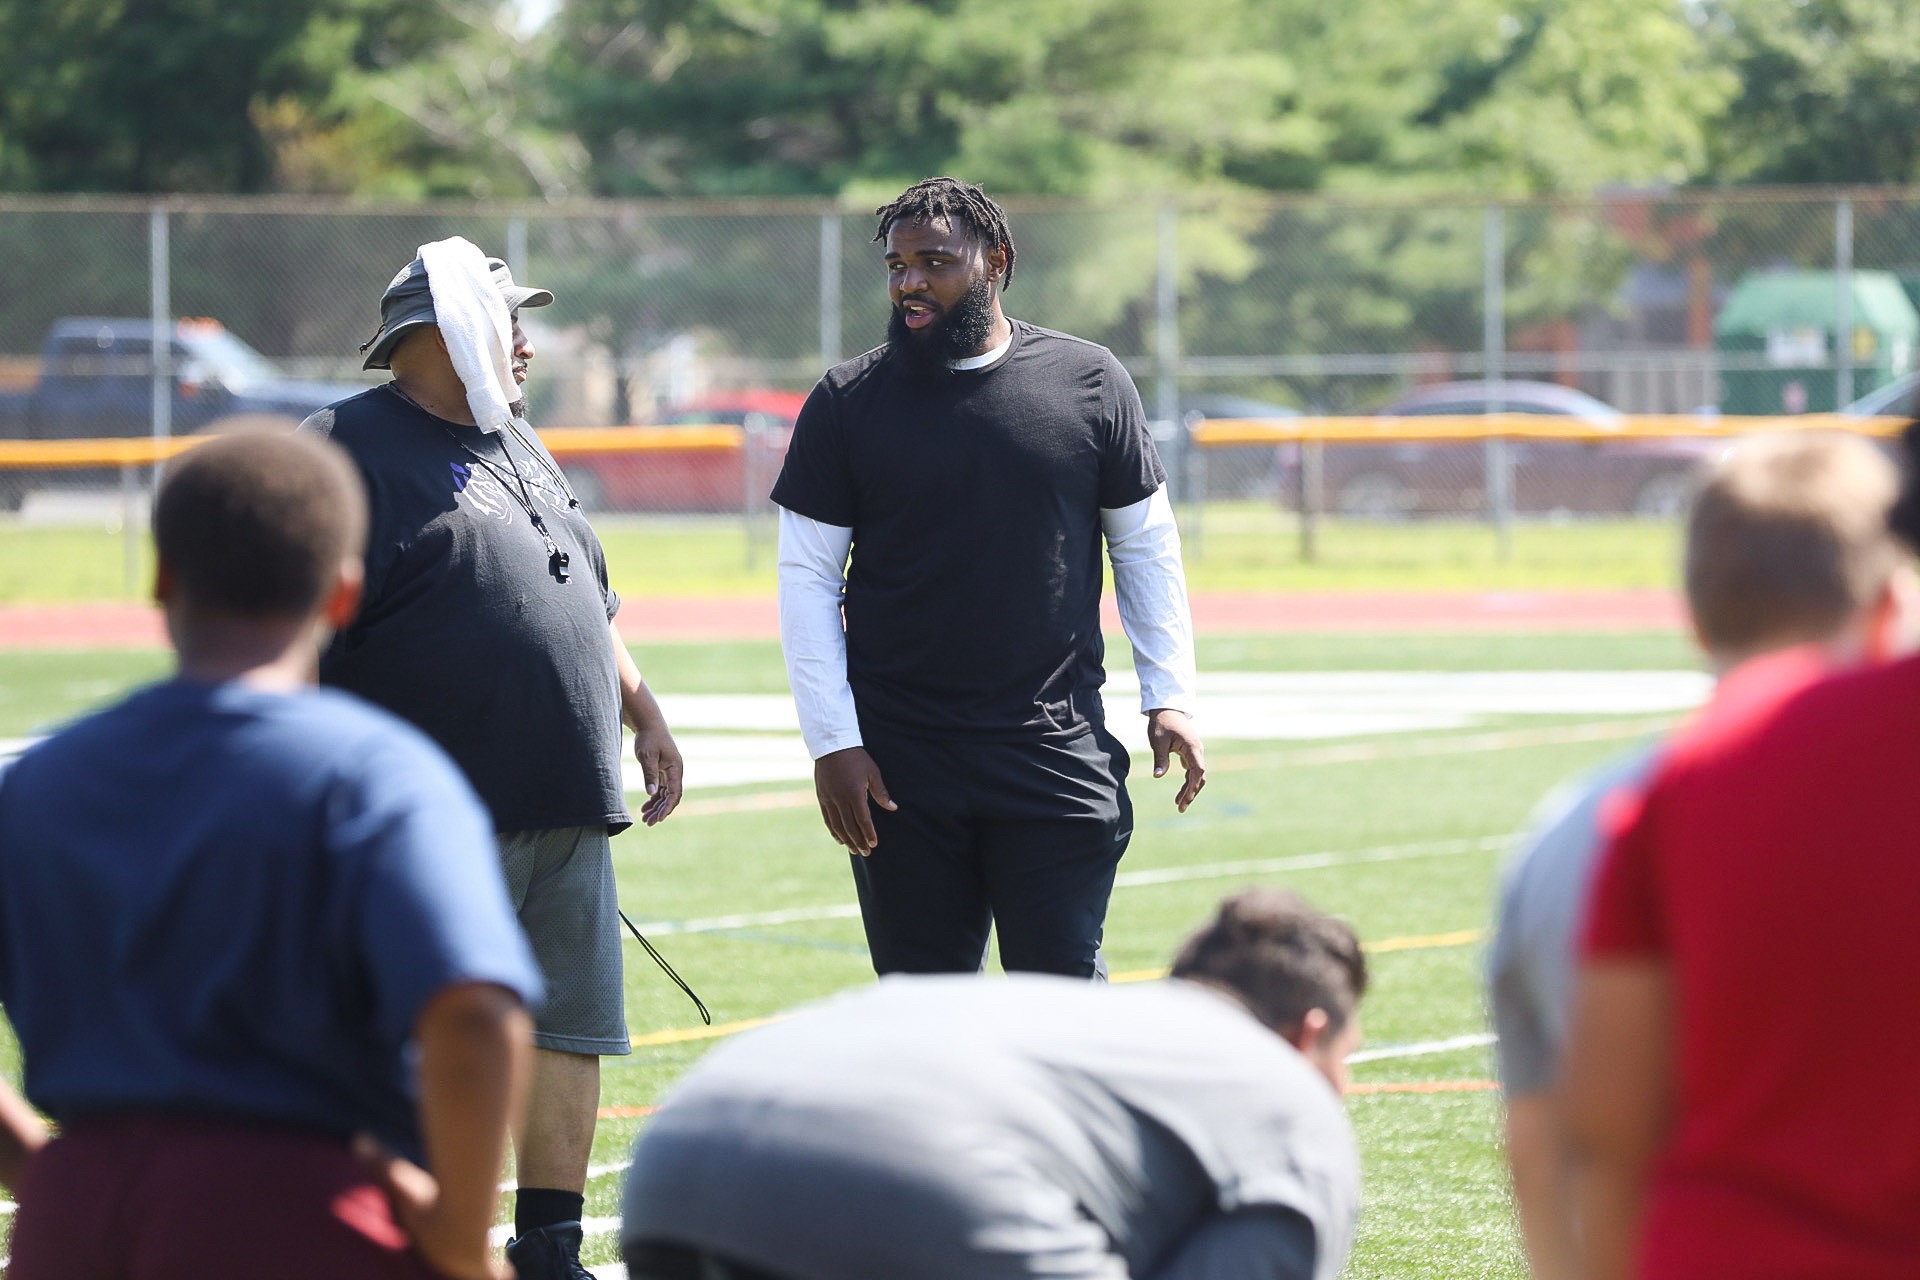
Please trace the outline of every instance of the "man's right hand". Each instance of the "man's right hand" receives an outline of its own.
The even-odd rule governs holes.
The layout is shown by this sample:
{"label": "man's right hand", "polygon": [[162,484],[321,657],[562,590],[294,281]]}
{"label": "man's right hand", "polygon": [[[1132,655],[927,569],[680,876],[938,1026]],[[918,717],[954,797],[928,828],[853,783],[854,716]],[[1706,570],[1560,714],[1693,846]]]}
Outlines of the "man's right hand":
{"label": "man's right hand", "polygon": [[435,1271],[451,1280],[512,1280],[514,1269],[492,1256],[483,1231],[477,1237],[447,1224],[437,1182],[429,1172],[391,1152],[370,1135],[362,1134],[354,1139],[354,1154],[386,1193],[398,1224],[406,1231],[417,1252]]}
{"label": "man's right hand", "polygon": [[898,806],[891,800],[879,770],[863,747],[850,747],[820,757],[815,763],[816,792],[824,822],[833,838],[852,853],[864,857],[878,844],[868,799],[891,812]]}

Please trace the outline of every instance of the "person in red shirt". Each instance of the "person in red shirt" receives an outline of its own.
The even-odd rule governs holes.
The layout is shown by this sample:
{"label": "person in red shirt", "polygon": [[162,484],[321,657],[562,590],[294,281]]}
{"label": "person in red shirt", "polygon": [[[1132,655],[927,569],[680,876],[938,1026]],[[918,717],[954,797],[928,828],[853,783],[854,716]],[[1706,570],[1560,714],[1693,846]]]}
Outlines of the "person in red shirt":
{"label": "person in red shirt", "polygon": [[[1920,789],[1912,781],[1920,762],[1920,656],[1829,674],[1826,657],[1804,648],[1750,663],[1724,681],[1708,709],[1675,740],[1645,789],[1618,802],[1608,822],[1614,837],[1594,883],[1565,1075],[1568,1132],[1583,1156],[1582,1245],[1588,1277],[1893,1280],[1920,1268],[1920,1097],[1911,1086],[1920,1028],[1890,997],[1920,963]],[[1889,522],[1908,545],[1920,545],[1920,507],[1904,495]],[[1840,476],[1814,473],[1786,478],[1809,495],[1808,511]],[[1868,656],[1888,656],[1898,645],[1893,624],[1868,637]],[[1842,518],[1875,518],[1868,503]]]}

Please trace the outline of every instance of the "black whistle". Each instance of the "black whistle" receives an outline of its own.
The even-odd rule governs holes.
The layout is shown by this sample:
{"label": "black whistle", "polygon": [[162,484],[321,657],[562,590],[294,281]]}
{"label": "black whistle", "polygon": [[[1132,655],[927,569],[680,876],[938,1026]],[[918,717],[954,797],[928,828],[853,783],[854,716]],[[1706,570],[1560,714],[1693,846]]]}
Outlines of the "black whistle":
{"label": "black whistle", "polygon": [[567,552],[556,549],[550,555],[550,571],[557,581],[563,583],[567,582],[569,578],[569,568],[570,558]]}

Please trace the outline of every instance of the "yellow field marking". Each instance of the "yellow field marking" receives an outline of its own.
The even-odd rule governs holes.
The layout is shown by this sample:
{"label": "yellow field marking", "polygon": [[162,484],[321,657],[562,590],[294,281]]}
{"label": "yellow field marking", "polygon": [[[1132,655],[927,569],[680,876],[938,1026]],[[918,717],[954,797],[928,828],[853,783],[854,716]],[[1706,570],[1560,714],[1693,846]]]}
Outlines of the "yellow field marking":
{"label": "yellow field marking", "polygon": [[663,1030],[633,1037],[631,1043],[635,1048],[675,1044],[724,1037],[784,1019],[787,1014],[778,1014],[769,1016],[713,1025]]}
{"label": "yellow field marking", "polygon": [[[1399,1094],[1418,1095],[1457,1092],[1481,1092],[1498,1090],[1498,1082],[1487,1080],[1448,1080],[1432,1081],[1349,1083],[1346,1092],[1350,1095],[1368,1095]],[[610,1106],[599,1108],[597,1118],[601,1120],[645,1118],[655,1113],[656,1108],[652,1106]]]}
{"label": "yellow field marking", "polygon": [[1486,930],[1476,928],[1441,933],[1393,938],[1370,944],[1363,944],[1363,950],[1373,953],[1442,948],[1467,945],[1480,941],[1486,936]]}
{"label": "yellow field marking", "polygon": [[[1406,936],[1362,944],[1363,950],[1369,953],[1379,953],[1442,948],[1466,945],[1482,940],[1485,936],[1485,929],[1468,929],[1435,934]],[[1128,971],[1109,975],[1109,982],[1117,984],[1157,980],[1166,976],[1169,970],[1163,968]]]}
{"label": "yellow field marking", "polygon": [[[695,1040],[714,1040],[781,1021],[786,1013],[773,1013],[767,1017],[750,1017],[736,1023],[715,1023],[710,1027],[671,1027],[665,1031],[649,1031],[634,1037],[634,1049],[641,1050],[665,1044],[686,1044]],[[1368,952],[1414,952],[1449,946],[1465,946],[1486,936],[1486,929],[1456,929],[1451,933],[1427,933],[1399,938],[1380,938],[1379,942],[1360,944]],[[1162,969],[1128,969],[1123,973],[1109,973],[1107,983],[1149,983],[1168,976],[1163,966]]]}
{"label": "yellow field marking", "polygon": [[[631,1044],[636,1048],[663,1046],[725,1037],[782,1020],[789,1015],[785,1013],[713,1025],[661,1030],[632,1037]],[[1373,953],[1450,947],[1470,944],[1484,938],[1485,929],[1470,929],[1435,934],[1398,937],[1363,945],[1363,949]],[[1157,980],[1166,976],[1168,970],[1164,967],[1111,974],[1108,981],[1118,984]]]}

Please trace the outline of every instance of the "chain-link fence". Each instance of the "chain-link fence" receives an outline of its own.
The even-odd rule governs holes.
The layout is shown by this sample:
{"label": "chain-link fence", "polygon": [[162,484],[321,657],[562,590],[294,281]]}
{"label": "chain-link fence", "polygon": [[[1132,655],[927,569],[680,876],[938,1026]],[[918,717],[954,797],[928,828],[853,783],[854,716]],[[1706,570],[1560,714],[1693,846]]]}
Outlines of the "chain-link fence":
{"label": "chain-link fence", "polygon": [[[1696,440],[1331,443],[1314,448],[1211,427],[1311,415],[1397,415],[1417,435],[1417,417],[1495,412],[1564,415],[1604,427],[1622,414],[1763,415],[1833,411],[1912,376],[1920,330],[1920,190],[1630,194],[1585,202],[1393,204],[1294,199],[1094,205],[1007,202],[1020,254],[1008,312],[1109,345],[1135,374],[1183,502],[1307,503],[1356,518],[1671,513],[1705,445]],[[588,504],[602,510],[748,513],[761,502],[799,399],[826,365],[882,341],[888,305],[872,217],[819,203],[375,207],[304,200],[7,200],[0,201],[0,437],[25,440],[189,434],[247,422],[287,421],[385,375],[361,372],[356,348],[374,331],[380,290],[422,242],[458,233],[509,259],[519,278],[554,289],[555,306],[523,316],[539,350],[529,386],[532,419],[542,428],[717,422],[739,428],[742,445],[573,453],[567,464]],[[31,512],[86,511],[75,494],[112,492],[109,510],[125,510],[124,476],[104,470],[45,471],[17,463],[0,473],[0,499]]]}

